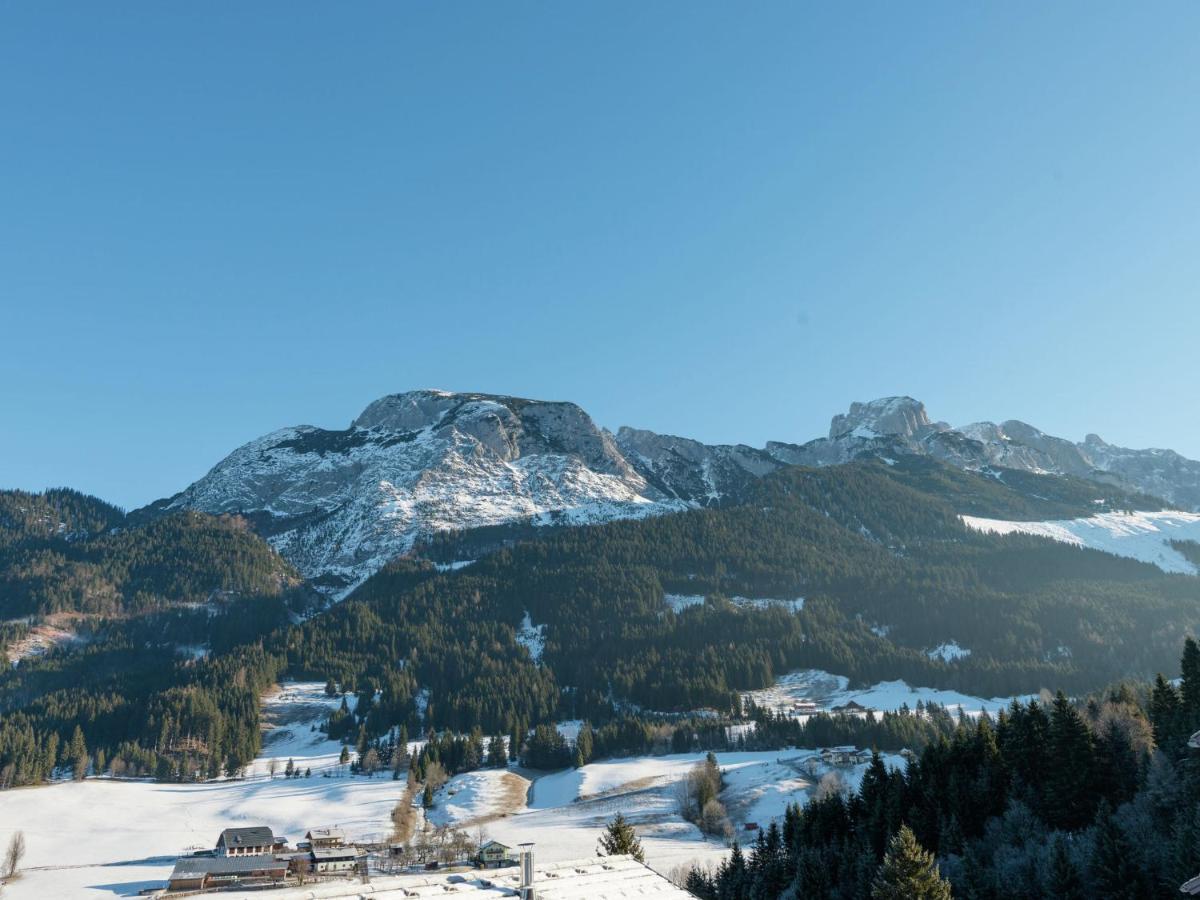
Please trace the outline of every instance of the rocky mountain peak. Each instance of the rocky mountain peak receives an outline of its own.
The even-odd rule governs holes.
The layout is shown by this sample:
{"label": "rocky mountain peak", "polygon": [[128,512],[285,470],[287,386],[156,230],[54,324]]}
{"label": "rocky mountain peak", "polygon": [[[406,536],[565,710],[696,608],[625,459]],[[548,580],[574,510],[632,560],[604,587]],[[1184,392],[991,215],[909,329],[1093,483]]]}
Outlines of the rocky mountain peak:
{"label": "rocky mountain peak", "polygon": [[911,438],[931,428],[933,424],[928,417],[924,404],[910,397],[900,396],[876,399],[868,402],[852,402],[848,413],[833,416],[828,438],[858,437],[867,438],[892,435]]}

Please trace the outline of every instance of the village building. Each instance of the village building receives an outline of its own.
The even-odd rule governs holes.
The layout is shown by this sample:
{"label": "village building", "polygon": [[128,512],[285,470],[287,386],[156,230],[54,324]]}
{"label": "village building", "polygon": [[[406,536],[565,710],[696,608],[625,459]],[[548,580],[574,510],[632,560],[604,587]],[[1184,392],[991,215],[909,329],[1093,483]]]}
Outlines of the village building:
{"label": "village building", "polygon": [[269,855],[239,855],[235,856],[212,856],[184,857],[177,860],[173,871],[168,880],[167,889],[171,892],[205,890],[244,884],[269,884],[283,881],[287,873],[288,864]]}
{"label": "village building", "polygon": [[271,828],[264,826],[254,826],[250,827],[226,828],[219,837],[216,846],[216,855],[224,857],[270,854],[277,849],[275,840]]}
{"label": "village building", "polygon": [[480,847],[476,855],[475,862],[478,867],[487,869],[492,868],[498,868],[514,864],[515,860],[513,856],[512,848],[494,840],[489,840]]}
{"label": "village building", "polygon": [[311,850],[343,847],[346,842],[344,830],[336,827],[314,828],[306,833],[305,838]]}
{"label": "village building", "polygon": [[311,869],[317,875],[326,875],[353,872],[359,867],[361,857],[356,847],[326,847],[311,849],[312,864]]}
{"label": "village building", "polygon": [[821,761],[827,765],[838,767],[847,767],[871,761],[872,756],[871,751],[850,746],[840,746],[821,750]]}

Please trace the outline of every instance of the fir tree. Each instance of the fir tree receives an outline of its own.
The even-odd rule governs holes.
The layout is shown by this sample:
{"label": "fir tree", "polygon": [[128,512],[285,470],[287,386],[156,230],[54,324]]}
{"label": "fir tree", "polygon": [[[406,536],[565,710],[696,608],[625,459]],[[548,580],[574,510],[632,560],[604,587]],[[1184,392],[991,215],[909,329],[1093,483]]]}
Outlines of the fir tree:
{"label": "fir tree", "polygon": [[932,854],[922,848],[909,828],[905,825],[891,838],[886,855],[871,888],[871,897],[875,900],[951,900],[951,885],[939,873],[937,864]]}
{"label": "fir tree", "polygon": [[1044,801],[1046,819],[1054,826],[1071,830],[1083,827],[1092,819],[1094,810],[1095,753],[1092,735],[1080,714],[1060,690],[1054,700],[1050,719],[1049,740],[1049,756]]}
{"label": "fir tree", "polygon": [[1183,728],[1188,734],[1200,728],[1200,647],[1192,637],[1188,637],[1185,641],[1181,664],[1181,676],[1180,693]]}
{"label": "fir tree", "polygon": [[1048,895],[1056,900],[1085,900],[1086,894],[1081,876],[1070,857],[1066,838],[1060,833],[1055,839],[1052,846],[1049,871],[1047,877],[1047,887]]}
{"label": "fir tree", "polygon": [[605,833],[601,836],[598,854],[602,856],[629,855],[640,862],[644,862],[644,851],[633,827],[619,812],[614,819],[606,826]]}
{"label": "fir tree", "polygon": [[1098,808],[1091,866],[1093,896],[1105,900],[1136,900],[1153,895],[1142,871],[1134,855],[1134,848],[1117,821],[1108,802],[1104,800]]}

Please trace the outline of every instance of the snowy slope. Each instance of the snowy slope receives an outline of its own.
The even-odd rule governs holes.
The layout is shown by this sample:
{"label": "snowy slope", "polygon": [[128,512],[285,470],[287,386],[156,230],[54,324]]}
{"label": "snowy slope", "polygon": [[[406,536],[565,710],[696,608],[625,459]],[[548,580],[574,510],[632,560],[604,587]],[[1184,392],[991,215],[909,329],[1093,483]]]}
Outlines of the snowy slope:
{"label": "snowy slope", "polygon": [[1033,535],[1151,563],[1168,572],[1197,575],[1197,567],[1170,545],[1170,540],[1200,542],[1200,514],[1168,511],[1158,512],[1108,513],[1086,518],[1040,522],[1019,522],[963,516],[962,520],[968,527],[978,531],[999,534],[1019,533]]}

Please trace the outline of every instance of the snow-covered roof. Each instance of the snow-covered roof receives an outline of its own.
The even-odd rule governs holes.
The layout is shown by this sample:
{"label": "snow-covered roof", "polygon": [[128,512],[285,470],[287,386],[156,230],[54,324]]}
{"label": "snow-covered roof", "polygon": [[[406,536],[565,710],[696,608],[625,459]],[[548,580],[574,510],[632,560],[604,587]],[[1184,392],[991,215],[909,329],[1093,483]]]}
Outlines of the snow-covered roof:
{"label": "snow-covered roof", "polygon": [[[369,885],[356,881],[337,884],[307,885],[300,889],[260,890],[244,894],[236,892],[221,895],[227,900],[332,900],[339,898],[368,898],[372,900],[404,900],[408,898],[461,897],[465,900],[497,900],[518,895],[520,875],[516,870],[459,872],[373,878]],[[539,900],[686,900],[692,900],[691,895],[648,867],[627,856],[615,856],[536,865],[534,885]]]}

